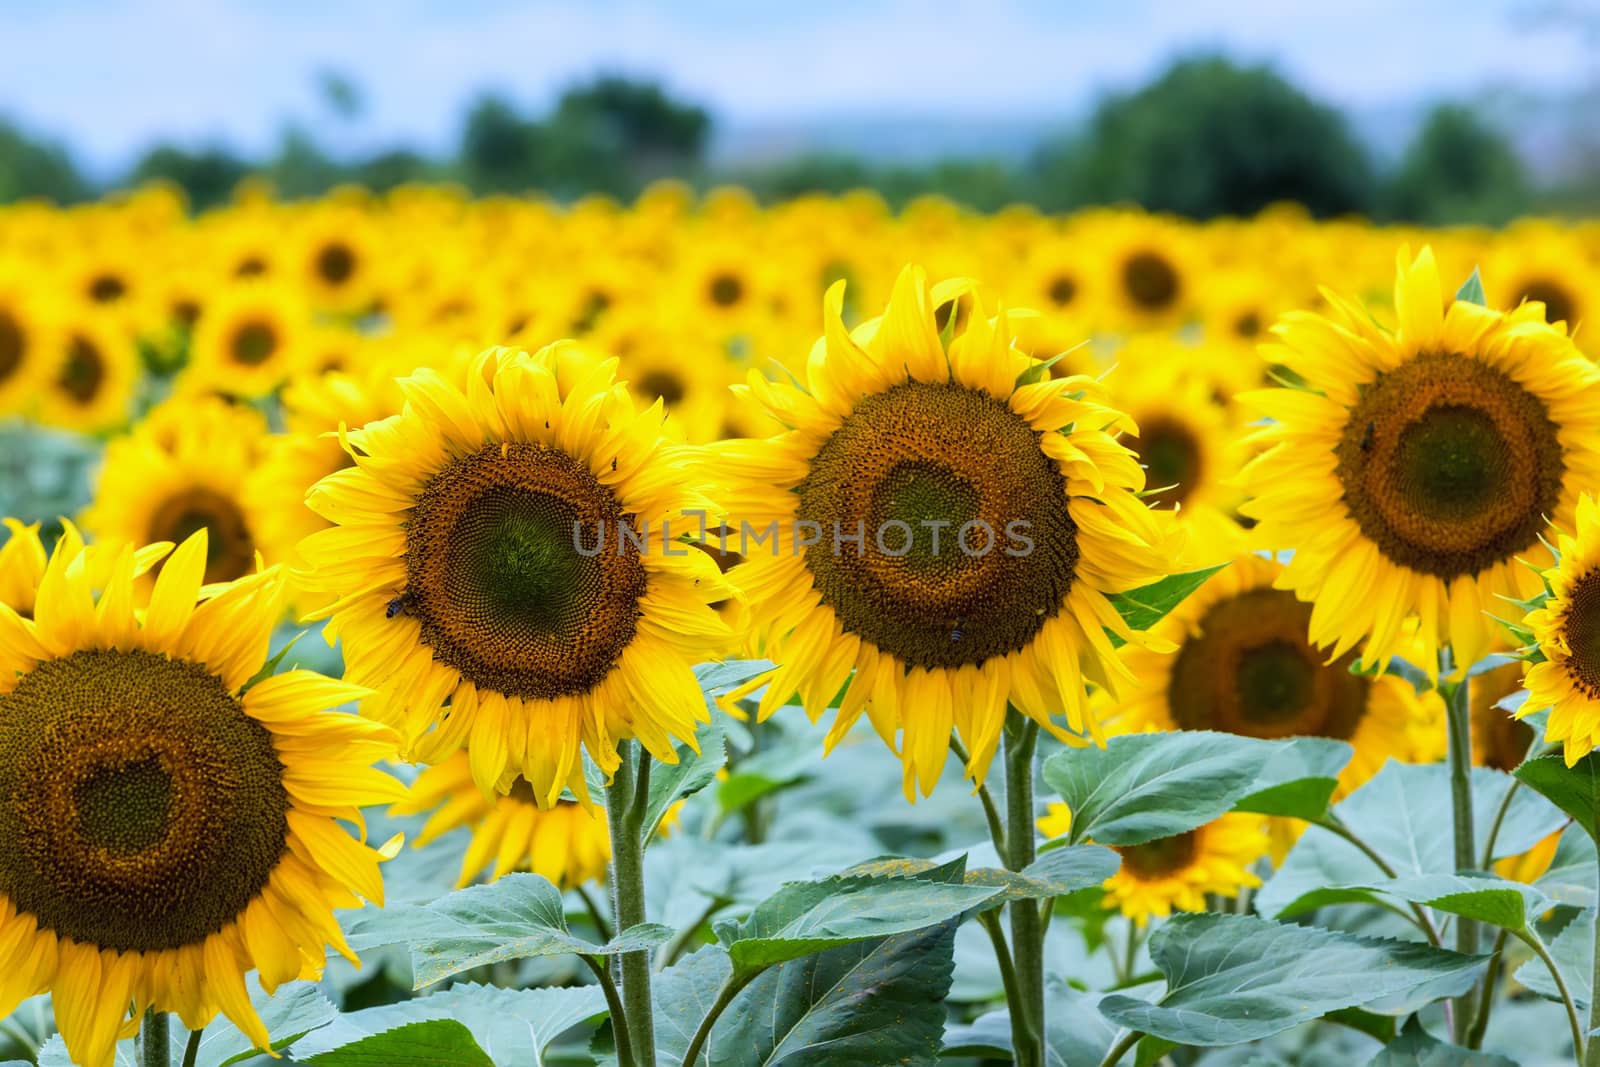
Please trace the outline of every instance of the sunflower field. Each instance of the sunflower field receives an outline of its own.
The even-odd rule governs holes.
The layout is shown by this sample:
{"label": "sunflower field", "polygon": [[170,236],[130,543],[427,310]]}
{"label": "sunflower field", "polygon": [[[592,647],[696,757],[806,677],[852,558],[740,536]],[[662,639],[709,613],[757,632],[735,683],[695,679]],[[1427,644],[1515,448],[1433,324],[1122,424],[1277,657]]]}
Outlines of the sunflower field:
{"label": "sunflower field", "polygon": [[283,202],[255,187],[200,215],[159,186],[68,209],[20,202],[0,214],[0,942],[0,1060],[13,1065],[427,1067],[1019,1064],[1023,1067],[1600,1064],[1596,968],[1600,761],[1600,350],[1581,328],[1600,302],[1600,225],[1527,219],[1500,230],[1389,228],[1275,208],[1251,219],[1196,223],[1131,210],[977,215],[932,198],[893,212],[871,193],[760,205],[745,193],[657,183],[634,203],[472,197],[438,185]]}

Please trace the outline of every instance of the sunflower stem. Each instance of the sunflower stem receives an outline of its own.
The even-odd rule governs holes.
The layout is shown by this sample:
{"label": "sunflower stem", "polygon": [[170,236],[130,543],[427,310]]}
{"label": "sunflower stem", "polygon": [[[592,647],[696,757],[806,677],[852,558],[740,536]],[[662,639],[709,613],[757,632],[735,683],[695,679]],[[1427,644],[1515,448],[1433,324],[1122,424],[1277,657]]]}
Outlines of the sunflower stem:
{"label": "sunflower stem", "polygon": [[617,1054],[618,1067],[636,1067],[631,1047],[626,1019],[626,1012],[621,1003],[619,991],[606,963],[590,954],[580,954],[579,958],[588,966],[595,975],[605,998],[612,1025],[613,1038]]}
{"label": "sunflower stem", "polygon": [[[1472,754],[1470,732],[1470,678],[1464,673],[1461,680],[1445,692],[1448,710],[1448,762],[1451,788],[1454,838],[1454,864],[1458,872],[1474,870],[1476,866],[1476,851],[1471,786]],[[1459,1044],[1466,1040],[1471,1030],[1471,1017],[1476,1003],[1471,990],[1456,999],[1454,1016],[1455,1036]],[[1456,921],[1456,949],[1465,954],[1476,954],[1479,942],[1477,922],[1458,917]]]}
{"label": "sunflower stem", "polygon": [[[1043,1036],[1045,1029],[1043,954],[1044,925],[1038,909],[1030,900],[1008,904],[1017,990],[1022,1002],[1010,1005],[1013,1016],[1021,1015],[1027,1027],[1027,1043],[1013,1048],[1017,1067],[1040,1067],[1044,1062]],[[1033,788],[1033,767],[1038,735],[1038,724],[1009,708],[1004,733],[1007,820],[1005,861],[1009,870],[1021,871],[1034,861],[1036,854],[1035,806]]]}
{"label": "sunflower stem", "polygon": [[139,1054],[141,1067],[170,1067],[170,1016],[166,1013],[153,1010],[146,1011],[139,1033]]}
{"label": "sunflower stem", "polygon": [[[1600,1067],[1600,1040],[1589,1040],[1583,1050],[1581,1063],[1586,1067]],[[1595,923],[1595,951],[1591,990],[1600,990],[1600,918]],[[1588,1031],[1591,1033],[1600,1028],[1600,994],[1592,993],[1590,997]],[[1597,846],[1597,857],[1600,857],[1600,846]]]}
{"label": "sunflower stem", "polygon": [[[636,741],[623,741],[619,746],[620,762],[608,791],[606,805],[612,844],[611,875],[616,932],[618,936],[646,921],[643,869],[643,824],[648,803],[649,755]],[[626,1025],[637,1067],[656,1067],[651,980],[651,961],[648,949],[620,954],[621,992]]]}
{"label": "sunflower stem", "polygon": [[[986,784],[979,784],[975,791],[979,798],[997,854],[1004,859],[1008,856],[1004,824],[996,802]],[[952,733],[949,745],[952,752],[965,766],[970,764],[970,756],[961,741]]]}
{"label": "sunflower stem", "polygon": [[1494,995],[1500,973],[1505,968],[1504,952],[1511,931],[1501,928],[1493,945],[1490,962],[1481,989],[1481,995],[1465,1047],[1472,1050],[1481,1049],[1493,1005]]}
{"label": "sunflower stem", "polygon": [[[979,921],[989,936],[1000,972],[1004,991],[1008,1005],[1019,1005],[1023,999],[1017,985],[1016,973],[1011,954],[1000,922],[998,908],[978,915]],[[1035,1042],[1029,1022],[1022,1012],[1011,1010],[1009,1016],[1013,1049],[1033,1047]]]}

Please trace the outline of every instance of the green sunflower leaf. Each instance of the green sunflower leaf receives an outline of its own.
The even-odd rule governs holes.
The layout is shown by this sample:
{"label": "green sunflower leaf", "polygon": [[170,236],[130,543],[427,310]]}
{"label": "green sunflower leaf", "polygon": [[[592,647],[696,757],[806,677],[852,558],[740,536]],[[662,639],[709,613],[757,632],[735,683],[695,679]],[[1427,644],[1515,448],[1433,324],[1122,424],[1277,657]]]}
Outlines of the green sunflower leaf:
{"label": "green sunflower leaf", "polygon": [[671,928],[651,923],[635,926],[606,945],[596,945],[568,933],[559,890],[545,879],[534,874],[511,874],[492,883],[455,891],[422,906],[408,905],[356,912],[345,931],[351,947],[358,952],[385,945],[405,945],[410,953],[416,990],[466,970],[491,963],[524,958],[581,954],[608,955],[654,948],[672,937]]}
{"label": "green sunflower leaf", "polygon": [[1422,905],[1444,912],[1503,928],[1523,937],[1531,936],[1531,925],[1538,916],[1553,906],[1553,902],[1535,887],[1489,875],[1424,874],[1357,885],[1324,887],[1305,894],[1274,914],[1281,918],[1293,916],[1325,906],[1344,903],[1384,903],[1385,899]]}
{"label": "green sunflower leaf", "polygon": [[1397,1039],[1388,1045],[1369,1063],[1367,1067],[1518,1067],[1515,1061],[1496,1054],[1474,1051],[1437,1040],[1427,1033],[1414,1016]]}
{"label": "green sunflower leaf", "polygon": [[[1114,851],[1096,846],[1072,846],[1050,850],[1020,872],[991,867],[975,868],[964,872],[960,880],[965,885],[994,887],[1002,891],[988,903],[995,906],[1014,900],[1048,900],[1101,884],[1118,870],[1121,860]],[[887,857],[852,866],[841,874],[848,876],[908,877],[934,880],[938,869],[931,860],[895,857]]]}
{"label": "green sunflower leaf", "polygon": [[1463,302],[1486,307],[1486,297],[1479,271],[1475,266],[1471,274],[1456,292],[1455,299]]}
{"label": "green sunflower leaf", "polygon": [[[1103,995],[1073,989],[1060,975],[1046,975],[1046,1038],[1045,1067],[1098,1067],[1117,1036],[1116,1029],[1099,1012],[1098,1005]],[[945,1031],[942,1055],[1008,1061],[1014,1057],[1008,1013],[1002,1010],[988,1013],[966,1025],[950,1025]]]}
{"label": "green sunflower leaf", "polygon": [[1487,957],[1461,954],[1422,944],[1363,937],[1314,928],[1280,924],[1249,916],[1202,913],[1178,915],[1151,935],[1150,956],[1167,980],[1167,990],[1154,1004],[1114,993],[1100,1001],[1100,1010],[1109,1019],[1136,1032],[1187,1045],[1218,1046],[1258,1040],[1335,1011],[1427,986],[1449,996],[1465,992],[1476,981]]}
{"label": "green sunflower leaf", "polygon": [[433,1019],[403,1025],[388,1031],[370,1036],[305,1061],[318,1067],[495,1067],[495,1063],[476,1041],[467,1026],[451,1019]]}
{"label": "green sunflower leaf", "polygon": [[734,967],[744,973],[846,944],[923,929],[982,906],[1003,892],[1000,887],[931,881],[922,876],[886,878],[856,876],[788,884],[759,905],[742,924],[721,926]]}
{"label": "green sunflower leaf", "polygon": [[[939,1052],[953,967],[954,937],[958,922],[953,917],[919,930],[845,944],[769,968],[737,995],[712,1030],[706,1050],[695,1063],[731,1067],[802,1067],[821,1062],[880,1067],[931,1062]],[[734,971],[728,953],[711,945],[655,977],[658,1055],[663,1063],[681,1063],[692,1034],[710,1003]]]}
{"label": "green sunflower leaf", "polygon": [[[1450,828],[1452,803],[1448,768],[1442,764],[1415,765],[1390,762],[1375,776],[1332,809],[1332,815],[1375,852],[1400,878],[1457,874]],[[1327,887],[1362,887],[1382,884],[1388,880],[1382,869],[1353,844],[1321,826],[1308,827],[1277,872],[1256,895],[1257,912],[1275,918],[1338,900],[1303,897],[1333,892],[1367,893],[1364,889],[1329,891]],[[1495,859],[1523,852],[1549,834],[1561,829],[1567,818],[1529,790],[1518,790],[1508,805],[1496,839]],[[1472,769],[1472,798],[1477,839],[1475,853],[1481,856],[1497,812],[1513,782],[1510,775],[1488,768]]]}
{"label": "green sunflower leaf", "polygon": [[1600,845],[1600,757],[1591,753],[1569,768],[1561,754],[1546,755],[1525,761],[1513,772],[1516,778],[1544,797],[1576,821],[1596,843]]}
{"label": "green sunflower leaf", "polygon": [[474,1041],[500,1064],[524,1064],[541,1067],[546,1050],[555,1039],[573,1027],[606,1015],[605,999],[598,985],[557,988],[515,989],[460,982],[443,991],[400,1002],[346,1013],[296,1047],[296,1059],[320,1063],[323,1057],[406,1025],[435,1020],[453,1020],[467,1027]]}
{"label": "green sunflower leaf", "polygon": [[1113,737],[1104,747],[1068,748],[1050,757],[1043,766],[1043,780],[1060,794],[1074,814],[1069,839],[1073,844],[1089,840],[1108,845],[1133,845],[1190,831],[1236,808],[1277,813],[1321,812],[1331,794],[1338,767],[1349,758],[1349,746],[1313,739],[1267,741],[1218,732],[1174,731]]}
{"label": "green sunflower leaf", "polygon": [[716,780],[716,775],[727,762],[726,744],[720,727],[715,721],[708,725],[701,726],[698,732],[699,753],[686,745],[677,746],[678,763],[674,764],[655,763],[651,769],[643,834],[646,847],[655,839],[662,820],[673,805],[682,799],[702,790]]}
{"label": "green sunflower leaf", "polygon": [[[1581,912],[1549,941],[1548,951],[1561,973],[1574,1003],[1580,1012],[1587,1010],[1591,998],[1594,958],[1595,910],[1591,908]],[[1514,981],[1540,996],[1557,1003],[1561,1002],[1561,995],[1550,972],[1543,962],[1535,958],[1524,963],[1514,974]]]}
{"label": "green sunflower leaf", "polygon": [[[1171,575],[1154,583],[1126,592],[1109,594],[1106,598],[1133,631],[1147,631],[1166,616],[1208,579],[1228,564],[1222,564],[1213,567]],[[1111,634],[1114,645],[1124,643],[1121,638]]]}

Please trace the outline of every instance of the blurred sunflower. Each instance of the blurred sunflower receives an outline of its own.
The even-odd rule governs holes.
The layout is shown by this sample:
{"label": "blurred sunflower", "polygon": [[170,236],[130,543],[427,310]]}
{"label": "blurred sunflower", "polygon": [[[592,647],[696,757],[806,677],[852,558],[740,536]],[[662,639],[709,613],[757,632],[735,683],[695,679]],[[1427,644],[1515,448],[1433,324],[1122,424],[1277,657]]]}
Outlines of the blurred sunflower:
{"label": "blurred sunflower", "polygon": [[761,539],[729,577],[748,594],[757,650],[778,663],[759,707],[765,717],[796,693],[815,719],[849,683],[826,743],[831,749],[865,710],[882,738],[902,755],[906,796],[930,793],[945,763],[952,725],[970,748],[969,775],[981,782],[1000,737],[1008,702],[1062,739],[1100,735],[1084,704],[1085,679],[1121,692],[1133,681],[1113,651],[1107,631],[1139,644],[1105,595],[1156,580],[1167,565],[1156,519],[1134,494],[1145,482],[1132,454],[1107,431],[1135,429],[1128,418],[1105,403],[1098,383],[1082,378],[1050,379],[1037,363],[1013,348],[1004,315],[991,320],[978,303],[945,349],[934,310],[957,299],[962,285],[929,288],[922,270],[908,267],[898,278],[886,314],[847,333],[841,318],[842,286],[831,288],[824,302],[825,337],[813,348],[805,379],[809,389],[752,374],[743,392],[791,430],[778,436],[709,446],[730,483],[729,514]]}
{"label": "blurred sunflower", "polygon": [[533,788],[521,776],[514,779],[508,792],[489,800],[474,784],[468,754],[460,751],[418,775],[407,800],[393,807],[394,814],[433,813],[412,843],[420,849],[458,826],[471,827],[472,839],[463,859],[457,886],[467,886],[493,865],[486,879],[491,882],[513,871],[532,871],[566,890],[605,878],[610,858],[610,834],[604,813],[564,799],[543,808],[536,801]]}
{"label": "blurred sunflower", "polygon": [[255,569],[268,502],[249,490],[249,474],[261,464],[269,440],[265,419],[251,408],[235,405],[215,397],[177,398],[166,401],[133,431],[108,443],[92,502],[82,517],[84,528],[97,538],[141,544],[184,541],[199,529],[208,530],[205,578],[207,583],[237,580]]}
{"label": "blurred sunflower", "polygon": [[16,413],[31,413],[38,401],[39,390],[49,381],[56,364],[56,354],[60,349],[55,337],[60,329],[46,311],[38,291],[20,271],[0,270],[0,416]]}
{"label": "blurred sunflower", "polygon": [[[1122,860],[1118,872],[1106,881],[1105,907],[1115,908],[1142,928],[1153,918],[1166,918],[1176,911],[1206,911],[1208,894],[1228,899],[1237,898],[1243,889],[1260,887],[1263,881],[1250,869],[1270,851],[1265,818],[1246,814],[1228,814],[1189,832],[1136,845],[1113,847]],[[1052,802],[1037,824],[1046,837],[1059,837],[1071,828],[1071,812],[1064,803]]]}
{"label": "blurred sunflower", "polygon": [[40,401],[40,419],[51,424],[85,433],[98,433],[126,423],[140,375],[139,356],[133,344],[113,321],[90,314],[79,315],[69,308],[62,311],[70,325],[51,334],[58,347],[53,356],[51,375]]}
{"label": "blurred sunflower", "polygon": [[1096,289],[1104,293],[1111,323],[1133,331],[1177,326],[1192,313],[1200,270],[1193,247],[1194,238],[1188,228],[1172,220],[1130,212],[1105,213],[1084,234],[1097,250],[1101,273]]}
{"label": "blurred sunflower", "polygon": [[1331,660],[1308,639],[1313,607],[1273,584],[1283,575],[1283,565],[1255,555],[1241,555],[1209,579],[1152,629],[1153,634],[1176,646],[1176,654],[1164,655],[1129,645],[1120,651],[1127,671],[1139,683],[1117,699],[1098,693],[1094,699],[1101,715],[1122,731],[1185,729],[1212,730],[1265,739],[1307,735],[1349,741],[1356,753],[1340,777],[1340,793],[1348,793],[1376,773],[1387,759],[1416,760],[1432,719],[1410,684],[1395,676],[1353,674],[1354,653]]}
{"label": "blurred sunflower", "polygon": [[274,570],[201,592],[207,538],[199,531],[174,552],[163,567],[147,612],[134,609],[135,551],[120,545],[97,598],[74,530],[68,526],[39,581],[32,620],[0,605],[0,827],[8,844],[0,858],[0,943],[7,945],[7,966],[0,976],[0,1015],[11,1013],[23,998],[49,991],[68,1054],[85,1067],[111,1067],[117,1042],[147,1009],[176,1012],[185,1026],[199,1031],[221,1011],[260,1049],[269,1048],[269,1034],[249,1000],[243,975],[255,968],[268,992],[290,979],[319,976],[329,945],[353,960],[331,909],[383,901],[379,863],[399,842],[377,851],[349,836],[336,819],[361,824],[359,806],[401,800],[405,788],[370,765],[394,752],[392,731],[353,716],[323,710],[359,696],[357,687],[297,670],[247,685],[265,663],[283,581]]}
{"label": "blurred sunflower", "polygon": [[1338,657],[1361,643],[1364,663],[1381,664],[1399,650],[1407,617],[1419,616],[1423,668],[1438,672],[1437,647],[1449,643],[1457,668],[1477,662],[1492,646],[1497,626],[1485,611],[1501,597],[1522,601],[1540,590],[1538,575],[1518,562],[1550,559],[1539,538],[1548,517],[1569,522],[1580,486],[1600,482],[1600,372],[1530,305],[1505,314],[1460,300],[1447,300],[1430,249],[1414,258],[1402,249],[1395,291],[1398,330],[1385,330],[1361,308],[1329,293],[1330,314],[1290,313],[1276,330],[1282,343],[1265,347],[1268,358],[1293,370],[1305,387],[1262,390],[1240,398],[1271,422],[1251,436],[1265,451],[1248,464],[1241,480],[1254,498],[1240,510],[1256,519],[1262,547],[1296,550],[1278,584],[1313,602],[1310,637]]}
{"label": "blurred sunflower", "polygon": [[327,204],[316,209],[300,220],[293,237],[293,251],[290,255],[295,281],[315,307],[341,313],[359,313],[371,307],[376,289],[377,232],[366,212],[345,205]]}
{"label": "blurred sunflower", "polygon": [[[691,510],[710,508],[684,453],[661,439],[659,406],[639,414],[614,376],[616,361],[600,361],[570,342],[531,355],[504,349],[488,349],[452,379],[426,368],[399,383],[408,401],[403,413],[348,433],[355,465],[320,480],[308,497],[310,507],[337,526],[309,536],[300,547],[310,587],[339,598],[326,633],[343,641],[348,677],[378,690],[363,706],[379,718],[402,726],[408,752],[427,762],[467,743],[474,781],[484,793],[506,792],[518,774],[529,782],[540,805],[553,806],[565,786],[586,800],[579,745],[608,773],[617,765],[616,739],[636,736],[657,760],[675,762],[674,740],[694,743],[696,724],[709,716],[690,666],[729,634],[709,603],[728,595],[714,561],[705,553],[667,547],[669,525],[681,535],[699,529]],[[644,548],[618,533],[623,523],[651,538]]]}
{"label": "blurred sunflower", "polygon": [[282,283],[260,282],[234,286],[218,293],[202,312],[192,335],[189,363],[184,373],[184,387],[194,390],[207,389],[236,396],[256,397],[265,395],[305,367],[305,343],[311,326],[304,307],[292,290]]}
{"label": "blurred sunflower", "polygon": [[1528,614],[1524,622],[1537,645],[1538,660],[1528,667],[1524,683],[1530,694],[1517,713],[1519,718],[1546,708],[1550,710],[1544,741],[1563,744],[1566,765],[1571,766],[1600,744],[1600,503],[1586,493],[1579,501],[1571,534],[1564,532],[1558,536],[1558,564],[1542,575],[1548,589],[1548,602]]}

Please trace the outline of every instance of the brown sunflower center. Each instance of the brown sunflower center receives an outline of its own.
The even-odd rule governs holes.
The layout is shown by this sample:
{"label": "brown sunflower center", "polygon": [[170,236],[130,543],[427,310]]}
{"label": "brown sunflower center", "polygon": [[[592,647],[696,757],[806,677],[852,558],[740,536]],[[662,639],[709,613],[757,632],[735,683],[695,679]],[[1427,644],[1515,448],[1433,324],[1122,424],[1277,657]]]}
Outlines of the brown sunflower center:
{"label": "brown sunflower center", "polygon": [[1512,662],[1481,673],[1474,678],[1470,694],[1473,720],[1474,744],[1484,765],[1509,772],[1522,763],[1534,738],[1534,730],[1525,722],[1513,718],[1511,712],[1497,705],[1500,701],[1521,689],[1525,663]]}
{"label": "brown sunflower center", "polygon": [[734,274],[722,273],[713,277],[708,286],[708,295],[713,304],[719,307],[726,308],[732,307],[740,303],[744,295],[745,288],[741,279]]}
{"label": "brown sunflower center", "polygon": [[66,358],[63,363],[57,381],[62,391],[75,402],[81,405],[87,405],[95,399],[106,376],[106,367],[104,357],[98,345],[83,334],[74,334],[69,343]]}
{"label": "brown sunflower center", "polygon": [[804,551],[816,587],[847,629],[910,664],[933,668],[974,664],[1023,648],[1059,609],[1071,587],[1078,559],[1077,528],[1069,513],[1066,485],[1053,460],[1041,450],[1041,435],[1002,401],[986,393],[954,384],[909,382],[862,400],[818,451],[798,492],[797,519],[814,524],[819,539]]}
{"label": "brown sunflower center", "polygon": [[520,442],[488,445],[443,467],[423,489],[407,525],[408,613],[421,620],[421,638],[437,657],[480,687],[527,698],[547,699],[589,690],[604,678],[633,638],[647,581],[637,544],[619,535],[619,523],[634,528],[613,494],[588,469],[561,450]]}
{"label": "brown sunflower center", "polygon": [[107,273],[94,276],[88,287],[88,295],[93,302],[102,304],[113,303],[119,300],[126,294],[127,286],[122,278],[114,274]]}
{"label": "brown sunflower center", "polygon": [[241,278],[259,277],[267,272],[268,263],[264,257],[254,254],[250,254],[241,259],[237,264],[234,272],[236,277]]}
{"label": "brown sunflower center", "polygon": [[1076,281],[1073,277],[1066,275],[1057,275],[1051,281],[1047,289],[1047,295],[1052,304],[1059,308],[1070,304],[1076,296],[1078,286]]}
{"label": "brown sunflower center", "polygon": [[1140,250],[1131,255],[1123,262],[1122,283],[1129,298],[1139,309],[1149,312],[1160,312],[1169,309],[1179,298],[1181,282],[1175,267],[1169,259],[1155,250]]}
{"label": "brown sunflower center", "polygon": [[1562,632],[1568,648],[1565,658],[1565,667],[1575,686],[1592,698],[1600,698],[1600,567],[1587,572],[1575,581],[1567,593],[1567,603]]}
{"label": "brown sunflower center", "polygon": [[269,322],[251,320],[243,323],[234,331],[230,345],[230,351],[234,362],[248,366],[257,366],[266,362],[275,354],[279,346],[279,338],[275,327]]}
{"label": "brown sunflower center", "polygon": [[1190,427],[1180,419],[1169,416],[1157,416],[1140,421],[1140,436],[1127,442],[1147,471],[1146,484],[1153,489],[1166,489],[1151,498],[1163,503],[1181,503],[1189,498],[1203,474],[1203,463],[1200,439]]}
{"label": "brown sunflower center", "polygon": [[253,567],[256,547],[244,514],[238,503],[223,493],[203,486],[189,486],[161,501],[152,514],[147,539],[152,542],[167,541],[180,544],[199,529],[207,529],[207,557],[204,580],[209,583],[235,580],[249,573]]}
{"label": "brown sunflower center", "polygon": [[1237,337],[1247,340],[1255,338],[1260,334],[1262,327],[1261,318],[1257,312],[1250,310],[1239,314],[1235,319],[1233,325],[1234,332]]}
{"label": "brown sunflower center", "polygon": [[1351,412],[1336,452],[1345,505],[1367,539],[1395,564],[1447,580],[1481,571],[1530,547],[1559,503],[1564,469],[1561,444],[1543,403],[1501,370],[1460,354],[1420,355],[1367,385]]}
{"label": "brown sunflower center", "polygon": [[1370,681],[1349,671],[1353,652],[1331,664],[1307,640],[1311,606],[1296,599],[1291,591],[1258,587],[1217,602],[1201,618],[1193,635],[1184,641],[1175,658],[1166,697],[1175,726],[1186,729],[1208,729],[1267,739],[1301,735],[1350,739],[1366,713]]}
{"label": "brown sunflower center", "polygon": [[123,951],[154,951],[198,944],[233,921],[264,887],[285,849],[289,800],[270,732],[248,716],[220,679],[197,664],[153,653],[94,650],[43,663],[24,675],[0,707],[0,833],[8,846],[0,852],[0,892],[54,933],[86,945]]}
{"label": "brown sunflower center", "polygon": [[354,251],[347,245],[342,242],[335,241],[324,246],[319,252],[316,258],[316,270],[321,279],[329,285],[338,286],[346,282],[354,275],[357,263]]}
{"label": "brown sunflower center", "polygon": [[1561,322],[1574,323],[1576,303],[1569,289],[1559,281],[1542,277],[1530,280],[1524,284],[1521,295],[1522,299],[1529,301],[1537,301],[1545,305],[1545,321],[1552,323]]}
{"label": "brown sunflower center", "polygon": [[662,399],[669,408],[682,401],[688,391],[682,377],[667,369],[653,369],[639,377],[638,390],[643,397]]}
{"label": "brown sunflower center", "polygon": [[26,351],[27,339],[22,325],[13,314],[4,308],[0,308],[0,382],[9,379],[21,365]]}
{"label": "brown sunflower center", "polygon": [[1175,874],[1194,862],[1199,852],[1199,836],[1201,831],[1195,830],[1137,845],[1116,847],[1115,851],[1122,857],[1121,870],[1139,881],[1155,881]]}

